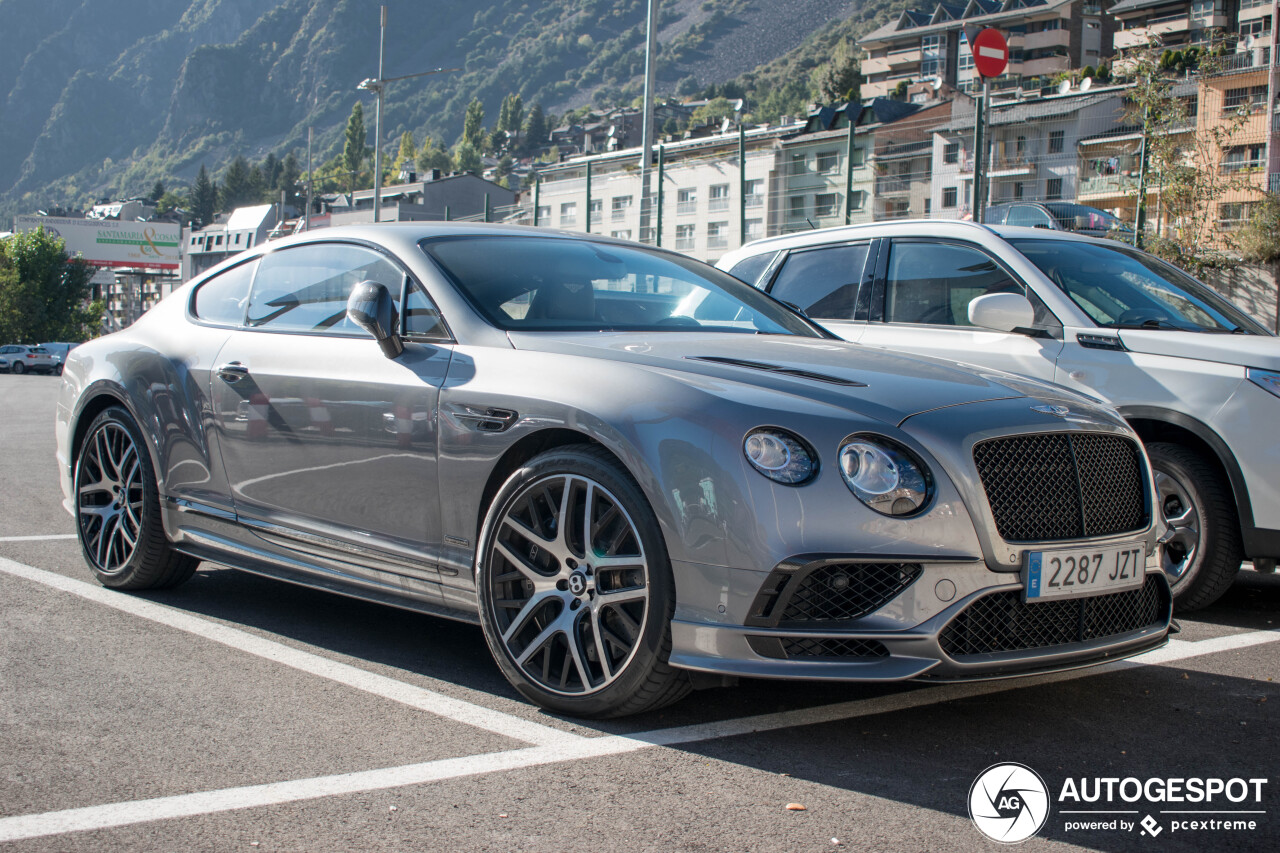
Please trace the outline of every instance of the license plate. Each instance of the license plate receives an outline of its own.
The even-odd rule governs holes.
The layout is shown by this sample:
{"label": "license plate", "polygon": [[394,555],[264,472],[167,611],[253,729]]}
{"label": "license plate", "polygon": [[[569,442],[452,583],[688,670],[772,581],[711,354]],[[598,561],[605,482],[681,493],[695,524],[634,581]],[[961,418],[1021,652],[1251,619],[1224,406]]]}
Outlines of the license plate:
{"label": "license plate", "polygon": [[1145,547],[1140,543],[1130,543],[1103,548],[1081,548],[1027,552],[1025,574],[1025,597],[1028,602],[1093,595],[1139,587],[1143,583],[1145,568]]}

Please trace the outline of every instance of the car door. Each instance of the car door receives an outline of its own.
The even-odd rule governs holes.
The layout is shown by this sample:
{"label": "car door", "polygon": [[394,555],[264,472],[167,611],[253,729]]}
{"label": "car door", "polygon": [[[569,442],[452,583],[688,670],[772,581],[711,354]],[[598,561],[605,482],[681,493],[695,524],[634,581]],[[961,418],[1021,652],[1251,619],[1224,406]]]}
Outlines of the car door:
{"label": "car door", "polygon": [[[218,445],[238,519],[267,538],[286,545],[363,564],[393,564],[398,573],[434,577],[439,545],[436,406],[453,349],[438,315],[423,290],[392,257],[370,247],[346,243],[316,243],[273,251],[263,258],[254,277],[244,327],[233,332],[219,354],[211,383]],[[352,286],[367,279],[383,283],[395,296],[407,343],[401,356],[389,360],[372,338],[349,322],[344,309]]]}
{"label": "car door", "polygon": [[[1033,293],[1000,260],[978,245],[963,241],[926,238],[894,238],[881,248],[877,259],[870,317],[860,343],[974,364],[1050,381],[1054,379],[1056,361],[1062,349],[1062,325]],[[1035,322],[1031,333],[996,331],[973,326],[968,319],[968,304],[980,295],[1013,291],[1028,296],[1035,310]]]}
{"label": "car door", "polygon": [[873,241],[864,240],[792,250],[777,269],[766,289],[775,298],[799,308],[837,335],[851,341],[858,341],[866,327],[866,311],[858,312],[858,296],[865,279],[868,294],[874,266],[869,263]]}
{"label": "car door", "polygon": [[1015,204],[1009,210],[1003,224],[1012,226],[1035,227],[1054,230],[1056,226],[1049,214],[1038,206],[1029,204]]}

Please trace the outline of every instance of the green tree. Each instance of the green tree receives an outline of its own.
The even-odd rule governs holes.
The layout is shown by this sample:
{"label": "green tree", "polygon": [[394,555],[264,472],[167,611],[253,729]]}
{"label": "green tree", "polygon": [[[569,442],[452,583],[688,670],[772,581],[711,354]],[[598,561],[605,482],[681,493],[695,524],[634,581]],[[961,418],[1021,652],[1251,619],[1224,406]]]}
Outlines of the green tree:
{"label": "green tree", "polygon": [[260,168],[261,173],[265,190],[269,190],[278,192],[282,187],[280,183],[280,179],[282,167],[282,161],[272,152],[267,155]]}
{"label": "green tree", "polygon": [[91,268],[80,259],[70,260],[65,250],[65,241],[42,228],[20,232],[0,242],[0,339],[37,342],[44,340],[83,341],[96,329],[102,314],[102,303],[89,303]]}
{"label": "green tree", "polygon": [[216,184],[211,180],[203,163],[191,191],[188,206],[193,213],[198,227],[203,227],[213,223],[217,208],[218,192]]}
{"label": "green tree", "polygon": [[466,109],[462,138],[462,142],[466,143],[478,151],[482,148],[484,132],[483,128],[484,110],[482,103],[477,99],[472,99]]}
{"label": "green tree", "polygon": [[363,109],[361,103],[357,101],[353,107],[344,132],[344,142],[341,161],[349,176],[350,193],[354,194],[356,176],[360,171],[367,155],[367,137],[363,117]]}
{"label": "green tree", "polygon": [[[222,177],[222,186],[218,196],[219,200],[219,207],[222,212],[229,212],[239,207],[257,203],[260,187],[256,187],[248,162],[243,156],[237,156],[228,166]],[[261,183],[260,172],[257,183]]]}
{"label": "green tree", "polygon": [[546,117],[540,103],[535,103],[530,109],[524,124],[523,133],[525,147],[537,147],[543,145],[548,140],[549,130]]}
{"label": "green tree", "polygon": [[152,202],[157,202],[165,196],[165,187],[162,180],[157,179],[154,184],[148,197]]}
{"label": "green tree", "polygon": [[398,152],[396,157],[392,164],[392,172],[397,173],[408,164],[412,166],[416,161],[418,152],[413,133],[407,130],[401,134]]}
{"label": "green tree", "polygon": [[477,173],[481,171],[482,167],[481,154],[475,146],[464,140],[457,145],[454,154],[454,165],[457,171]]}
{"label": "green tree", "polygon": [[451,154],[443,148],[437,145],[428,137],[421,146],[417,162],[419,170],[425,173],[435,169],[447,174],[454,170],[454,163]]}
{"label": "green tree", "polygon": [[822,71],[818,81],[818,92],[820,100],[825,103],[841,101],[860,101],[860,87],[862,80],[859,61],[842,42],[836,53]]}
{"label": "green tree", "polygon": [[278,188],[286,191],[286,203],[301,209],[306,201],[299,194],[300,186],[301,170],[299,161],[295,152],[291,151],[282,159],[280,174],[278,180]]}

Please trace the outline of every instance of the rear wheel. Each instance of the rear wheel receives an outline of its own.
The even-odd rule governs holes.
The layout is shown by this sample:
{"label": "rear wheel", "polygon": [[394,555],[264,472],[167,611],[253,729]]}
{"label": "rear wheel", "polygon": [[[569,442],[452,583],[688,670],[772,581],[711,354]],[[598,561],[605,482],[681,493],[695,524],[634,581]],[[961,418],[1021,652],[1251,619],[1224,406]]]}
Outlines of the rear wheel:
{"label": "rear wheel", "polygon": [[100,582],[112,588],[131,590],[166,588],[183,583],[194,573],[199,561],[174,551],[163,531],[155,473],[140,432],[125,408],[112,406],[99,414],[90,425],[77,459],[74,483],[78,537],[87,563]]}
{"label": "rear wheel", "polygon": [[1184,445],[1172,443],[1154,443],[1147,446],[1154,474],[1159,509],[1164,522],[1173,530],[1173,536],[1164,546],[1162,557],[1164,570],[1170,579],[1176,609],[1184,612],[1206,607],[1222,596],[1232,584],[1243,558],[1243,547],[1231,489],[1220,471],[1199,452]]}
{"label": "rear wheel", "polygon": [[669,666],[674,583],[665,544],[652,509],[631,477],[607,452],[594,448],[571,447],[547,452],[529,462],[511,476],[492,503],[480,544],[478,584],[484,633],[503,673],[526,698],[548,709],[581,717],[612,717],[652,710],[680,699],[691,689],[686,674]]}

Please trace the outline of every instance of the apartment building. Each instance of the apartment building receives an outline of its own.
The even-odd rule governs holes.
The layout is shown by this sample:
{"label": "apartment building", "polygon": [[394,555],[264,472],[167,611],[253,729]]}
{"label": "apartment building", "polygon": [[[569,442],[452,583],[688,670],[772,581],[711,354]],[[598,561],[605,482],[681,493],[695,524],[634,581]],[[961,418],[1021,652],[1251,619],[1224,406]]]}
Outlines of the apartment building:
{"label": "apartment building", "polygon": [[936,78],[948,85],[968,92],[981,87],[965,32],[993,26],[1005,33],[1009,46],[1009,65],[1004,75],[992,82],[998,92],[1043,83],[1060,72],[1099,64],[1111,56],[1114,19],[1104,14],[1101,0],[969,0],[957,3],[939,3],[930,9],[904,11],[897,20],[873,31],[858,41],[867,54],[860,65],[864,79],[862,97],[888,96],[901,84]]}
{"label": "apartment building", "polygon": [[1229,59],[1228,68],[1238,70],[1250,67],[1264,67],[1269,63],[1274,0],[1121,0],[1108,11],[1116,19],[1118,29],[1114,36],[1114,47],[1119,53],[1148,45],[1154,38],[1166,49],[1208,45],[1215,33],[1228,38],[1236,54]]}

